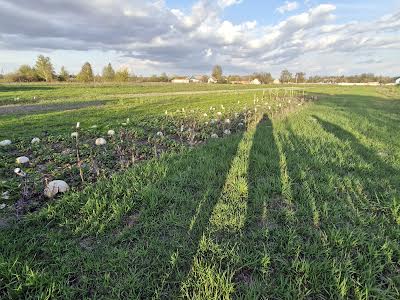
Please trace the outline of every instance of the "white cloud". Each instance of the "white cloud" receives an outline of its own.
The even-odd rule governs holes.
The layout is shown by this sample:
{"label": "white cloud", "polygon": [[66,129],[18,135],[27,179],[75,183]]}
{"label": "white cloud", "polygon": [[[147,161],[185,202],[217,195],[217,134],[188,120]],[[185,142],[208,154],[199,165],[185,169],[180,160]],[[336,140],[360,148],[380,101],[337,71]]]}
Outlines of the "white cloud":
{"label": "white cloud", "polygon": [[213,54],[213,52],[211,48],[207,48],[209,49],[205,49],[204,53],[205,51],[205,57],[211,57]]}
{"label": "white cloud", "polygon": [[282,14],[298,9],[299,5],[298,2],[294,1],[294,2],[285,1],[285,3],[281,6],[276,9],[276,11]]}
{"label": "white cloud", "polygon": [[223,8],[238,4],[239,4],[243,1],[241,0],[218,0],[218,2],[219,6]]}
{"label": "white cloud", "polygon": [[[365,52],[393,51],[400,49],[400,11],[368,22],[359,22],[337,23],[335,16],[336,6],[329,4],[316,5],[303,12],[286,18],[279,23],[266,26],[260,25],[255,21],[235,22],[223,18],[223,8],[241,2],[230,0],[220,2],[201,0],[195,3],[189,12],[185,12],[167,7],[164,1],[147,2],[136,0],[101,0],[85,2],[78,0],[61,0],[57,1],[37,0],[33,3],[22,0],[0,0],[0,49],[21,50],[50,51],[62,49],[71,50],[115,52],[120,54],[121,65],[126,61],[146,72],[208,72],[212,64],[217,63],[222,65],[233,72],[251,72],[259,70],[285,68],[287,64],[295,66],[307,66],[301,62],[303,57],[308,57],[308,69],[321,71],[326,70],[318,66],[326,55],[349,57],[349,61],[342,59],[342,66],[332,64],[332,70],[336,70],[340,67],[351,69],[351,58],[366,57]],[[375,59],[377,65],[381,64]]]}

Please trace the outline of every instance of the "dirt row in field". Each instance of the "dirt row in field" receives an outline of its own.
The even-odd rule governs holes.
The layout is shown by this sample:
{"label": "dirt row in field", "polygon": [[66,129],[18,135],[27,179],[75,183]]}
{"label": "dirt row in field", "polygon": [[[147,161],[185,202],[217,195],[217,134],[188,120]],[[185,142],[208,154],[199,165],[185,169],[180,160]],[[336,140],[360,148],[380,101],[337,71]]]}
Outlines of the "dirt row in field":
{"label": "dirt row in field", "polygon": [[63,103],[50,104],[34,105],[20,105],[6,106],[0,107],[0,115],[17,114],[25,114],[35,112],[44,112],[61,111],[70,110],[103,105],[107,102],[103,100],[96,100],[94,101],[79,102]]}

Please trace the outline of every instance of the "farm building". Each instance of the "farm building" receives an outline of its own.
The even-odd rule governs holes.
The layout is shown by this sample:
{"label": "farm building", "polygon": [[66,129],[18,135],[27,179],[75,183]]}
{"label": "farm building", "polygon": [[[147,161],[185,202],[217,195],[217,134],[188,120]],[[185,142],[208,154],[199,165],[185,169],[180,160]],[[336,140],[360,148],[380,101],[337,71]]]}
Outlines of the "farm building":
{"label": "farm building", "polygon": [[281,83],[279,79],[275,79],[273,82],[273,84],[280,84]]}
{"label": "farm building", "polygon": [[250,83],[252,84],[259,85],[261,84],[261,81],[257,78],[253,79]]}
{"label": "farm building", "polygon": [[203,76],[201,75],[195,75],[197,76],[193,76],[190,78],[190,82],[195,83],[202,83],[203,81]]}
{"label": "farm building", "polygon": [[176,77],[170,81],[173,83],[188,83],[190,82],[190,78],[186,77]]}
{"label": "farm building", "polygon": [[395,80],[395,84],[398,85],[400,85],[400,78],[399,78]]}
{"label": "farm building", "polygon": [[217,79],[213,78],[215,77],[211,77],[208,79],[208,83],[217,83],[218,82]]}

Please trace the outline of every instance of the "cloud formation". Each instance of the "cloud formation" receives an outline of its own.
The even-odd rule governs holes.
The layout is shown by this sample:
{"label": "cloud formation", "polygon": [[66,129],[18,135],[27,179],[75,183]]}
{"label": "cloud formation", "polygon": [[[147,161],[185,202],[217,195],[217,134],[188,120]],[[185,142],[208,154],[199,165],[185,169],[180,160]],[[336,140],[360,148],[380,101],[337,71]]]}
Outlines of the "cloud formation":
{"label": "cloud formation", "polygon": [[276,9],[276,11],[282,14],[298,9],[299,5],[298,2],[294,1],[295,2],[285,1],[285,3],[281,6]]}
{"label": "cloud formation", "polygon": [[[90,1],[70,0],[38,0],[34,1],[16,0],[0,0],[0,49],[19,50],[88,50],[115,51],[128,61],[158,68],[160,72],[166,70],[204,72],[216,63],[228,66],[231,71],[242,72],[264,70],[271,66],[276,66],[291,63],[295,66],[303,56],[309,54],[343,53],[348,55],[356,53],[360,56],[366,51],[400,48],[400,11],[369,22],[351,22],[343,24],[336,23],[335,18],[336,5],[323,4],[312,7],[301,13],[288,17],[279,23],[266,26],[260,25],[254,19],[239,23],[235,23],[222,17],[224,9],[229,6],[240,4],[240,0],[222,0],[216,1],[200,0],[193,5],[190,11],[186,12],[167,6],[164,1],[114,0],[94,0]],[[287,2],[281,12],[289,11],[298,7],[297,2]]]}

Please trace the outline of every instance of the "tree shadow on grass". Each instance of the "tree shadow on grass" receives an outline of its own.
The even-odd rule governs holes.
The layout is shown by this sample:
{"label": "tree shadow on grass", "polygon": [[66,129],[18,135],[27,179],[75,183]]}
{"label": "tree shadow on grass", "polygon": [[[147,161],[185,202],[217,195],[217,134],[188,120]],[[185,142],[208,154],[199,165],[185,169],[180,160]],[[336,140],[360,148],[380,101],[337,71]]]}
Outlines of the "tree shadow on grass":
{"label": "tree shadow on grass", "polygon": [[[224,280],[233,284],[229,295],[237,299],[278,299],[366,297],[370,295],[387,299],[394,299],[398,297],[396,273],[400,250],[396,242],[400,236],[393,209],[392,202],[399,190],[396,170],[386,164],[370,150],[359,143],[353,134],[333,124],[314,116],[327,132],[334,133],[342,143],[349,143],[350,148],[354,149],[354,155],[345,158],[348,162],[348,169],[337,165],[334,157],[324,157],[324,146],[332,151],[338,148],[336,140],[322,144],[320,140],[310,141],[295,133],[290,126],[286,134],[279,133],[274,135],[272,125],[268,120],[259,124],[255,133],[249,159],[247,212],[245,227],[236,232],[225,234],[216,240],[220,248],[233,252],[215,259],[216,254],[199,256],[205,261],[214,260],[217,268],[211,269],[221,274],[228,274]],[[370,170],[361,164],[353,164],[354,160],[367,162],[373,166]],[[345,149],[338,149],[341,156]],[[384,184],[377,182],[377,175]]]}
{"label": "tree shadow on grass", "polygon": [[361,170],[354,170],[361,174],[363,180],[369,180],[373,181],[389,179],[388,183],[390,183],[394,189],[399,189],[399,181],[400,177],[397,175],[397,181],[394,175],[398,173],[397,170],[392,167],[382,160],[382,158],[377,155],[376,151],[374,151],[361,144],[358,140],[353,134],[337,125],[330,122],[326,121],[315,115],[312,115],[318,122],[325,131],[332,134],[337,138],[343,143],[347,143],[352,151],[354,151],[355,155],[369,165],[367,169]]}
{"label": "tree shadow on grass", "polygon": [[[336,125],[314,116],[322,128],[316,133],[321,135],[320,139],[310,140],[304,139],[302,135],[289,128],[288,134],[280,137],[282,152],[286,157],[294,201],[295,223],[288,228],[286,232],[296,232],[298,251],[282,250],[284,264],[275,283],[278,287],[274,291],[272,295],[279,298],[284,297],[282,282],[287,288],[287,296],[298,298],[340,298],[373,297],[391,299],[399,296],[396,287],[396,261],[399,257],[400,249],[396,241],[400,237],[394,217],[390,208],[394,197],[398,196],[398,186],[392,178],[396,171],[386,165],[370,150],[359,143],[353,134]],[[324,135],[324,130],[335,135],[339,141]],[[370,169],[366,168],[363,162],[373,165]],[[349,145],[350,150],[346,149],[344,145]],[[392,185],[389,190],[387,183]],[[394,256],[388,257],[389,252]]]}
{"label": "tree shadow on grass", "polygon": [[334,113],[337,116],[341,116],[348,120],[353,120],[354,129],[360,132],[364,132],[365,130],[369,130],[369,134],[373,134],[374,136],[381,137],[382,133],[398,132],[398,124],[400,121],[400,94],[398,99],[388,99],[371,96],[365,96],[346,94],[341,95],[329,96],[323,100],[319,101],[315,103],[316,107],[320,107]]}

